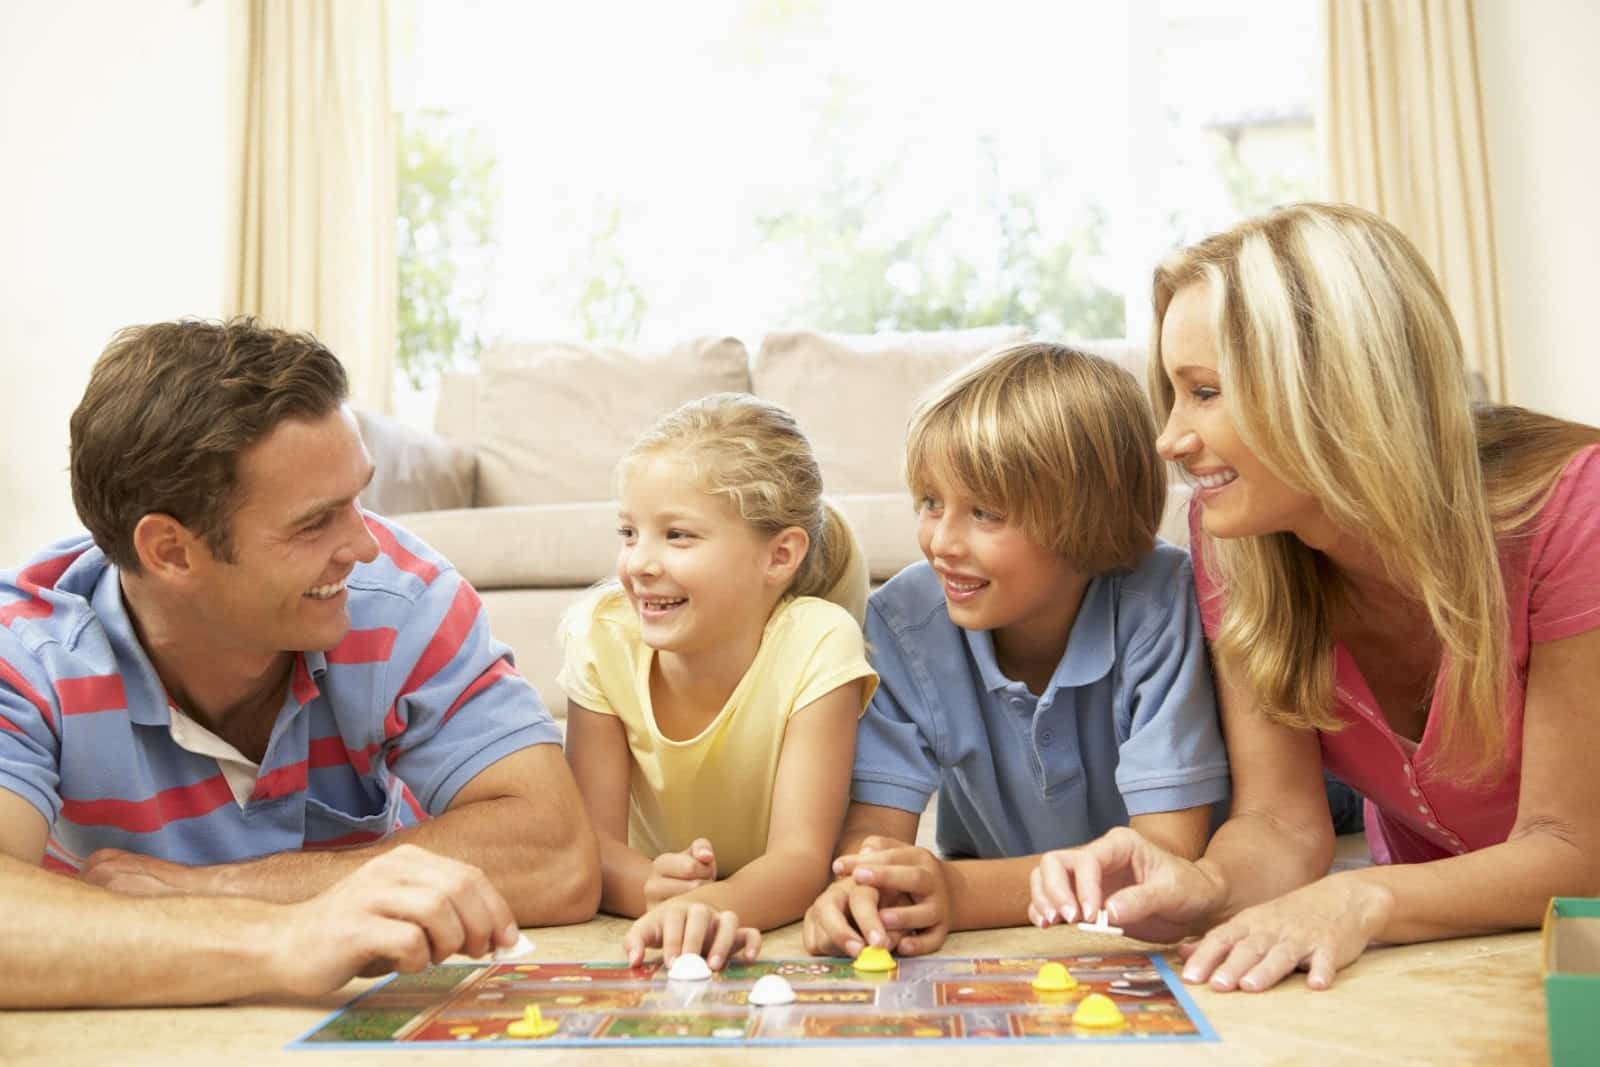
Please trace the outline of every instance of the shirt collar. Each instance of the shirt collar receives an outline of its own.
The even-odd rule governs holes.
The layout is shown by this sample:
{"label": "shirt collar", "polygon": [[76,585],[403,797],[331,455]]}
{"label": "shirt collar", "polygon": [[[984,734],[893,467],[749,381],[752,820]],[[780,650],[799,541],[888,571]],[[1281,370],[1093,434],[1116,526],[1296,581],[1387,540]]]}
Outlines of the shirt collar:
{"label": "shirt collar", "polygon": [[[1099,576],[1092,579],[1086,589],[1070,634],[1065,652],[1047,687],[1052,690],[1087,686],[1104,678],[1111,669],[1115,656],[1114,582],[1109,577]],[[1000,670],[994,649],[992,630],[965,630],[964,636],[985,690],[998,693],[1017,683]]]}
{"label": "shirt collar", "polygon": [[170,723],[167,694],[156,670],[139,640],[131,618],[127,611],[120,583],[120,567],[109,563],[94,590],[91,602],[96,617],[112,648],[117,672],[121,675],[127,700],[130,720],[136,724],[168,727]]}

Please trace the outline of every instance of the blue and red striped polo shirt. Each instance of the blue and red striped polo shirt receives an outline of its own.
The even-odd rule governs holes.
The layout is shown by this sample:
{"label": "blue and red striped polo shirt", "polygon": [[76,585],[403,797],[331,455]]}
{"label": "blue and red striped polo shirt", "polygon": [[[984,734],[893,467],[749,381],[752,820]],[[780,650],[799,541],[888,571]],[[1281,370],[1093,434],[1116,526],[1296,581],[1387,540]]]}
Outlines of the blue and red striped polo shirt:
{"label": "blue and red striped polo shirt", "polygon": [[74,871],[95,848],[114,847],[191,865],[231,862],[289,850],[359,845],[446,810],[460,788],[492,763],[530,745],[561,742],[559,730],[534,690],[513,668],[509,648],[493,639],[477,592],[444,560],[405,531],[369,514],[367,522],[382,550],[373,563],[358,564],[346,582],[352,628],[340,644],[326,652],[300,652],[252,793],[240,803],[215,758],[182,748],[173,738],[169,697],[132,629],[115,567],[87,537],[60,542],[19,570],[0,573],[0,786],[34,804],[52,826],[45,866]]}

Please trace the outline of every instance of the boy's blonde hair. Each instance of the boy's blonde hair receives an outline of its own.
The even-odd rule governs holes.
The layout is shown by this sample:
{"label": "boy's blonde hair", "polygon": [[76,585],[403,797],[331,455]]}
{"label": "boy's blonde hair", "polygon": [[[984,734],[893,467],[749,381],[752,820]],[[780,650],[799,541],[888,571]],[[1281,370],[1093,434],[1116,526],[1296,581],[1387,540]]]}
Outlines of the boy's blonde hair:
{"label": "boy's blonde hair", "polygon": [[810,539],[808,551],[785,594],[822,597],[847,609],[859,622],[863,621],[869,582],[864,553],[844,515],[822,497],[822,477],[812,447],[790,412],[777,404],[743,393],[718,393],[685,404],[658,420],[633,446],[618,465],[619,480],[639,459],[667,454],[686,461],[707,492],[726,496],[736,510],[758,533],[768,537],[793,526],[803,529]]}
{"label": "boy's blonde hair", "polygon": [[[1338,204],[1298,204],[1249,220],[1173,255],[1156,269],[1150,387],[1159,418],[1166,419],[1174,400],[1160,350],[1161,323],[1177,291],[1192,284],[1206,284],[1225,403],[1240,439],[1276,477],[1317,499],[1334,524],[1371,542],[1392,580],[1422,601],[1447,653],[1433,688],[1443,694],[1442,758],[1470,778],[1481,776],[1500,760],[1509,654],[1506,600],[1496,538],[1513,534],[1536,513],[1568,459],[1600,432],[1509,408],[1471,409],[1460,337],[1436,280],[1418,251],[1395,227],[1369,212]],[[1337,729],[1329,617],[1340,590],[1315,552],[1289,533],[1197,542],[1228,594],[1214,653],[1237,668],[1273,720],[1301,728]]]}
{"label": "boy's blonde hair", "polygon": [[1054,551],[1085,576],[1132,568],[1153,549],[1166,499],[1166,469],[1156,450],[1156,429],[1148,403],[1133,376],[1109,361],[1063,345],[1033,341],[993,352],[947,379],[921,403],[912,418],[907,434],[906,478],[914,497],[923,497],[936,476],[954,481],[968,494],[1003,514],[1033,541]]}

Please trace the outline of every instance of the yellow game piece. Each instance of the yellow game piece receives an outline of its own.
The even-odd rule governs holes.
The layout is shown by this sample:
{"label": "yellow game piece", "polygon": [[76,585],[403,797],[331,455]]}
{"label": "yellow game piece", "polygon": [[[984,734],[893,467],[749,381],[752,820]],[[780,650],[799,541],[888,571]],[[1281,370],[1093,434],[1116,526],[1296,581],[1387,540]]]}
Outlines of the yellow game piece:
{"label": "yellow game piece", "polygon": [[521,1039],[546,1037],[554,1033],[560,1026],[559,1020],[544,1020],[539,1005],[526,1005],[524,1012],[524,1017],[507,1025],[506,1034],[511,1037]]}
{"label": "yellow game piece", "polygon": [[1063,964],[1056,962],[1048,962],[1041,967],[1037,975],[1032,981],[1032,987],[1039,992],[1063,992],[1075,989],[1078,983]]}
{"label": "yellow game piece", "polygon": [[887,949],[877,946],[865,946],[856,958],[853,965],[856,970],[869,973],[880,973],[892,971],[897,968],[897,963]]}
{"label": "yellow game piece", "polygon": [[1115,1028],[1125,1024],[1124,1016],[1109,997],[1098,993],[1091,993],[1080,1002],[1071,1020],[1074,1026],[1092,1028]]}
{"label": "yellow game piece", "polygon": [[468,1036],[478,1033],[479,1027],[474,1025],[459,1025],[450,1027],[448,1031],[451,1035],[459,1037]]}

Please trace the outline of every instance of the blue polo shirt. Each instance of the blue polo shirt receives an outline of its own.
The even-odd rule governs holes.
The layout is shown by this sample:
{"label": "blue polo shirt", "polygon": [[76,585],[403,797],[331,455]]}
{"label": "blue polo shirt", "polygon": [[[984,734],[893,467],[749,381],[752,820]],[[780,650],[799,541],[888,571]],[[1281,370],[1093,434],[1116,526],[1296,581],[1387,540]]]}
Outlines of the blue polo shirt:
{"label": "blue polo shirt", "polygon": [[921,813],[935,789],[939,794],[937,841],[946,857],[1006,858],[1082,844],[1138,815],[1216,804],[1229,795],[1229,771],[1187,552],[1160,541],[1133,572],[1098,576],[1087,587],[1064,654],[1043,693],[1037,697],[999,671],[989,631],[965,631],[951,623],[939,577],[925,561],[908,567],[870,596],[865,627],[870,653],[881,682],[859,727],[851,793],[854,801]]}
{"label": "blue polo shirt", "polygon": [[44,866],[73,872],[94,848],[114,847],[192,865],[244,860],[279,851],[361,845],[447,809],[460,788],[490,764],[528,745],[560,742],[559,731],[531,686],[514,671],[507,647],[492,640],[478,594],[447,562],[399,528],[369,514],[367,522],[382,551],[373,562],[358,564],[346,581],[352,629],[329,651],[299,653],[254,784],[231,782],[220,759],[177,743],[184,726],[137,637],[122,597],[118,569],[87,538],[59,543],[21,570],[0,573],[0,787],[29,801],[51,826]]}

